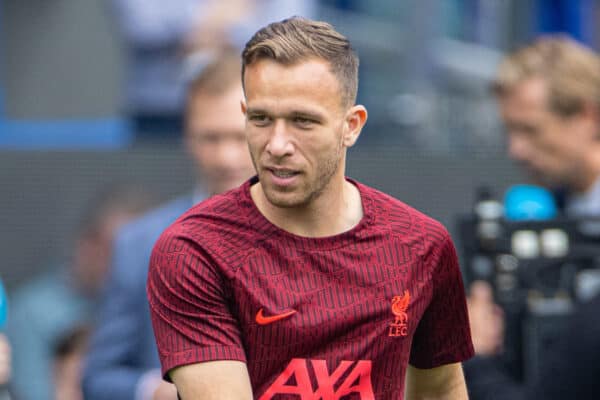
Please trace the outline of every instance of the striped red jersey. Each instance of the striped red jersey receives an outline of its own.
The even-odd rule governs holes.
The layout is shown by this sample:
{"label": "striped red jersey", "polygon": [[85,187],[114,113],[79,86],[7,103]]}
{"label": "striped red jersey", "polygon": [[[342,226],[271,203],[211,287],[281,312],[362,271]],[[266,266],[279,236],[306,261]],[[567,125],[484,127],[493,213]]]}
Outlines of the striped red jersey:
{"label": "striped red jersey", "polygon": [[164,232],[156,244],[151,258],[147,289],[154,329],[164,374],[176,366],[215,360],[239,360],[246,363],[256,399],[370,399],[395,400],[403,398],[405,373],[408,363],[418,368],[429,368],[465,360],[473,355],[463,285],[454,247],[446,230],[441,224],[388,195],[351,180],[360,190],[364,214],[359,224],[349,231],[332,237],[312,238],[296,236],[273,225],[258,211],[250,196],[250,186],[256,182],[255,177],[239,188],[211,198],[189,210]]}

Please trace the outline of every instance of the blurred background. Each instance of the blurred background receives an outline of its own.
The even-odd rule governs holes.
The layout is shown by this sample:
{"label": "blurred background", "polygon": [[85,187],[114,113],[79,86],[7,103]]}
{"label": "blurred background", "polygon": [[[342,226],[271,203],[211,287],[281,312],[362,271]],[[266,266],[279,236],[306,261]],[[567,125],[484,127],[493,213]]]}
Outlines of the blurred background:
{"label": "blurred background", "polygon": [[[471,210],[476,188],[484,184],[500,195],[510,185],[523,181],[515,166],[504,156],[504,138],[493,100],[489,92],[489,82],[503,53],[545,32],[565,32],[598,50],[599,36],[594,23],[600,12],[600,1],[518,0],[319,0],[315,10],[316,17],[331,22],[353,42],[361,59],[359,101],[369,109],[369,120],[357,146],[351,150],[348,175],[387,192],[442,221],[453,232],[454,216]],[[187,190],[193,184],[192,169],[180,146],[181,133],[173,129],[145,132],[133,128],[124,94],[128,78],[127,66],[131,56],[124,33],[110,1],[74,0],[0,0],[0,252],[2,256],[0,275],[9,290],[54,260],[64,257],[81,213],[102,185],[133,181],[146,189],[152,202],[157,203]]]}

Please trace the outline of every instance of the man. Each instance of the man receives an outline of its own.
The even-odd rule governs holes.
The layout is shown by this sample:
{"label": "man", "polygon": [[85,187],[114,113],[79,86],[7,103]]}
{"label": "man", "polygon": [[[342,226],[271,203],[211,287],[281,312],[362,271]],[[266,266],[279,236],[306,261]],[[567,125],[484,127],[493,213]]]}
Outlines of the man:
{"label": "man", "polygon": [[257,176],[235,190],[195,206],[164,232],[153,250],[147,286],[151,314],[164,376],[174,382],[182,399],[271,399],[287,397],[333,399],[343,398],[388,399],[408,399],[467,399],[460,362],[473,355],[463,290],[454,248],[443,226],[391,197],[345,177],[346,149],[354,145],[367,118],[366,108],[356,104],[358,60],[348,40],[328,24],[295,17],[263,28],[247,43],[242,58],[242,74],[245,92],[242,109],[246,117],[246,134]]}
{"label": "man", "polygon": [[[565,212],[572,216],[600,216],[600,58],[592,51],[565,37],[545,37],[507,56],[499,68],[494,88],[499,101],[500,112],[508,132],[508,152],[510,157],[522,165],[536,183],[566,193]],[[501,349],[502,314],[497,312],[489,286],[478,282],[469,301],[469,311],[475,348],[479,356],[467,364],[465,370],[473,399],[518,399],[520,395],[526,398],[561,399],[568,398],[581,399],[596,398],[600,390],[596,365],[600,355],[597,309],[600,298],[581,308],[573,318],[569,331],[555,350],[556,363],[542,366],[540,385],[526,394],[523,388],[516,386],[492,359]]]}
{"label": "man", "polygon": [[9,297],[11,301],[7,329],[9,341],[12,346],[13,368],[10,386],[16,398],[27,400],[38,400],[53,399],[52,367],[53,351],[56,341],[75,326],[86,323],[93,323],[101,291],[109,271],[112,251],[111,245],[118,228],[148,208],[147,194],[134,187],[114,186],[106,189],[89,204],[77,231],[70,259],[65,264],[55,268],[50,268],[40,276],[28,282]]}
{"label": "man", "polygon": [[501,66],[495,88],[499,101],[501,114],[508,130],[509,156],[522,165],[536,182],[552,189],[565,189],[569,194],[566,211],[570,214],[581,215],[600,214],[600,124],[598,113],[600,99],[600,62],[597,55],[590,50],[566,38],[542,38],[531,46],[516,53]]}
{"label": "man", "polygon": [[198,168],[199,182],[195,193],[175,200],[153,211],[123,228],[116,239],[113,273],[106,292],[98,326],[93,335],[84,374],[85,399],[137,400],[154,399],[176,399],[176,393],[172,384],[162,381],[159,370],[160,366],[149,315],[145,291],[145,285],[150,255],[154,243],[162,231],[180,215],[195,203],[211,195],[230,189],[244,182],[252,173],[252,165],[245,140],[244,119],[239,109],[239,103],[243,96],[242,88],[239,79],[240,64],[238,52],[228,51],[215,58],[189,86],[186,114],[185,147]]}

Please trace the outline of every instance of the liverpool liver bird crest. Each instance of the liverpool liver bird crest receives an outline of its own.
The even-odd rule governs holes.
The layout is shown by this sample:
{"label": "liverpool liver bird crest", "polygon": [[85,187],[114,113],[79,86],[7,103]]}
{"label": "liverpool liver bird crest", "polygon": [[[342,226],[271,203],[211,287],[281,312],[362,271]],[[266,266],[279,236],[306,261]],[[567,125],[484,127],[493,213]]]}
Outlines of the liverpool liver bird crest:
{"label": "liverpool liver bird crest", "polygon": [[410,301],[410,295],[408,290],[405,290],[403,296],[393,296],[392,301],[391,309],[396,319],[390,324],[389,336],[405,336],[408,334],[407,329],[408,318],[407,309],[409,305]]}

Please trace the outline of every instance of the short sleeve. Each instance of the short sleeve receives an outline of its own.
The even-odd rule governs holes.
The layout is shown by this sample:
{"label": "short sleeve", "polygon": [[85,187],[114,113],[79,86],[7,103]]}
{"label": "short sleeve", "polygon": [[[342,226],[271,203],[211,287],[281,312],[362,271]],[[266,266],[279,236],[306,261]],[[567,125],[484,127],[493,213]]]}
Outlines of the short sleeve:
{"label": "short sleeve", "polygon": [[202,250],[200,245],[171,227],[159,239],[154,247],[150,261],[147,290],[153,327],[161,362],[163,376],[169,380],[167,373],[174,367],[201,362],[219,360],[237,360],[245,362],[245,353],[243,349],[238,321],[231,313],[230,298],[227,282],[211,260]]}
{"label": "short sleeve", "polygon": [[413,339],[410,358],[410,364],[417,368],[427,369],[447,364],[464,361],[472,357],[474,353],[471,339],[464,288],[455,248],[447,232],[437,252],[438,256],[431,256],[434,263],[432,270],[433,291],[431,300],[420,321]]}

